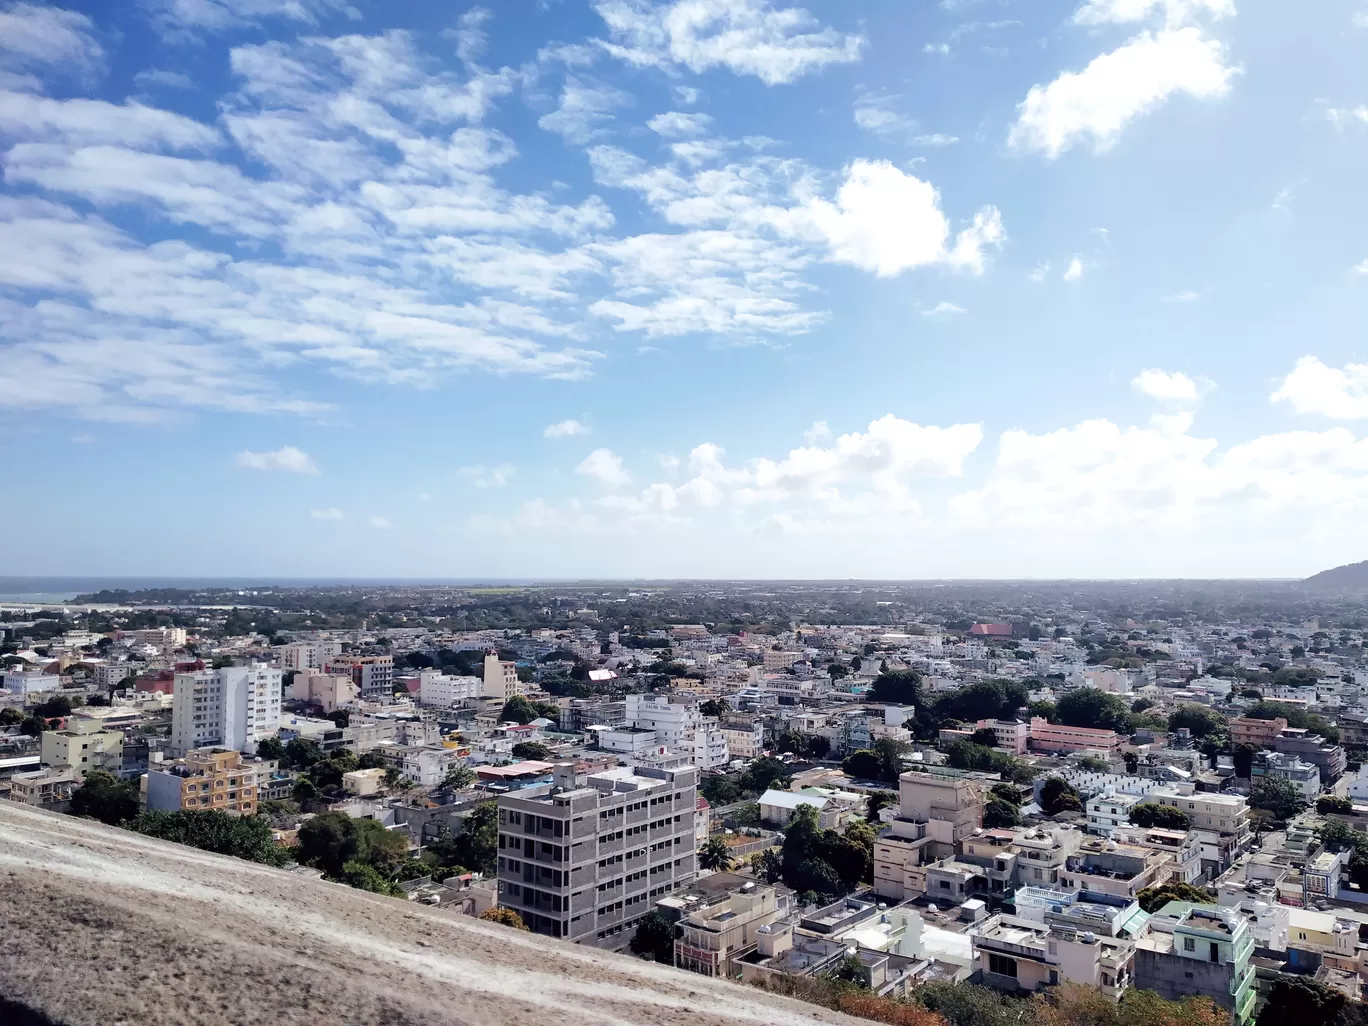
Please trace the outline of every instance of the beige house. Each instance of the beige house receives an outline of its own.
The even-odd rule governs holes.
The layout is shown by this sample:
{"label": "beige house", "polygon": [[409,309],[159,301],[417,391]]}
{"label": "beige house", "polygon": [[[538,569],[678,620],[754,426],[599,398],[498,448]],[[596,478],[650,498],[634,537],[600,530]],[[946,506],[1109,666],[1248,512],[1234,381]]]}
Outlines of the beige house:
{"label": "beige house", "polygon": [[117,775],[121,769],[124,734],[120,731],[104,729],[101,720],[73,715],[64,730],[42,732],[40,754],[42,763],[52,768],[71,769],[79,781],[90,770],[103,770]]}
{"label": "beige house", "polygon": [[675,944],[675,960],[677,967],[708,976],[736,977],[741,973],[739,957],[755,950],[763,928],[775,922],[787,909],[787,891],[781,904],[777,888],[738,874],[716,873],[699,881],[687,889],[657,901],[657,908],[666,915],[679,914],[680,933]]}

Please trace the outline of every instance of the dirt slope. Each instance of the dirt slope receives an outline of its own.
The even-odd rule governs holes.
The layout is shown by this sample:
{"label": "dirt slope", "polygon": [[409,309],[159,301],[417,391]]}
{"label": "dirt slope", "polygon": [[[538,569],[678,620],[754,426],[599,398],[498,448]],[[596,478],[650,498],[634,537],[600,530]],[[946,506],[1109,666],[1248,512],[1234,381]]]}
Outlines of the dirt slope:
{"label": "dirt slope", "polygon": [[86,821],[42,813],[0,799],[0,992],[71,1026],[326,1026],[336,1024],[515,1026],[788,1026],[861,1022],[818,1008],[620,956],[608,955],[444,912],[146,838]]}

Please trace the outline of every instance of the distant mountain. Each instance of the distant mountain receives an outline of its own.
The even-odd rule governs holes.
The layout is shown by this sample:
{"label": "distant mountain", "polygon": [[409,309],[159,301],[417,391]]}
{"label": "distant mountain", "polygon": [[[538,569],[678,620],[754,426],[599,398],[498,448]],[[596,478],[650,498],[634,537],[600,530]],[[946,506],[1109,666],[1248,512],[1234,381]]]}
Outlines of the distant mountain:
{"label": "distant mountain", "polygon": [[1368,592],[1368,560],[1338,567],[1318,573],[1302,582],[1303,587],[1321,592]]}

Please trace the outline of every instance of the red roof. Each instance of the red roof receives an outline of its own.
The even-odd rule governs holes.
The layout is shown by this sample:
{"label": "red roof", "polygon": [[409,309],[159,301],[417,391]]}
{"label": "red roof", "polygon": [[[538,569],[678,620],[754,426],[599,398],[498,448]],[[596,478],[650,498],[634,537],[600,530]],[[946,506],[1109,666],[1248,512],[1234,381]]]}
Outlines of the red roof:
{"label": "red roof", "polygon": [[699,811],[710,809],[710,805],[707,799],[700,795],[697,797],[696,810]]}
{"label": "red roof", "polygon": [[973,635],[999,637],[1009,637],[1013,633],[1010,624],[999,624],[977,623],[970,628],[969,634]]}

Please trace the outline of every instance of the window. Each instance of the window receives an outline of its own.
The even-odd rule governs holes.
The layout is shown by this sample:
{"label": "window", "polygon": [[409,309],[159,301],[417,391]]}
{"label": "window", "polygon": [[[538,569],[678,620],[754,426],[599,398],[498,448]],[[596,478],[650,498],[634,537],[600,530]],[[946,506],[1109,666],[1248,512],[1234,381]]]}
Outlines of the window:
{"label": "window", "polygon": [[1195,951],[1195,940],[1190,937],[1185,937],[1183,942],[1185,951]]}
{"label": "window", "polygon": [[992,974],[1017,978],[1017,965],[1016,960],[989,952],[989,970]]}

